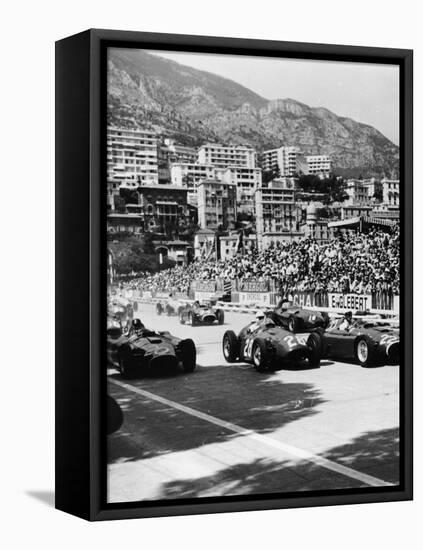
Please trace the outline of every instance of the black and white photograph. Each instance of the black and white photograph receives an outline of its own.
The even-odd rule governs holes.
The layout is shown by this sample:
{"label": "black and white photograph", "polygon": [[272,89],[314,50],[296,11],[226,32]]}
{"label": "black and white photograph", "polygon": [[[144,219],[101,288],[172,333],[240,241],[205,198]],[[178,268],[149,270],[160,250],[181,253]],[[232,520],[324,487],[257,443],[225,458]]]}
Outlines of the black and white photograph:
{"label": "black and white photograph", "polygon": [[109,47],[107,51],[107,198],[107,328],[107,398],[108,402],[107,469],[107,503],[114,504],[231,497],[287,495],[400,486],[401,478],[400,384],[402,363],[400,317],[401,270],[400,67],[392,64],[140,49],[136,47]]}

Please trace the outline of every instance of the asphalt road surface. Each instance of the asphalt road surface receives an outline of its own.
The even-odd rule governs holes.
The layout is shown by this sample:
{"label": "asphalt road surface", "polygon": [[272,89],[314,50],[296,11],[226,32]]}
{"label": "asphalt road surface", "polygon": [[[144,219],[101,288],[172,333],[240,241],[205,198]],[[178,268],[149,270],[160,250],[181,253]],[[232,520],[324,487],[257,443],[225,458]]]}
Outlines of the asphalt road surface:
{"label": "asphalt road surface", "polygon": [[394,485],[399,483],[399,366],[388,366],[366,369],[354,364],[324,360],[318,370],[282,370],[272,373],[257,373],[252,366],[244,364],[229,365],[224,360],[221,349],[222,335],[229,328],[237,332],[253,318],[246,314],[225,313],[225,324],[221,326],[181,326],[177,317],[157,316],[152,305],[142,305],[137,315],[149,328],[169,331],[177,336],[194,339],[197,347],[197,368],[191,375],[180,372],[159,377],[151,375],[125,381],[114,369],[109,369],[109,393],[119,402],[124,414],[124,422],[120,430],[108,437],[108,502],[124,502],[176,498],[221,496]]}

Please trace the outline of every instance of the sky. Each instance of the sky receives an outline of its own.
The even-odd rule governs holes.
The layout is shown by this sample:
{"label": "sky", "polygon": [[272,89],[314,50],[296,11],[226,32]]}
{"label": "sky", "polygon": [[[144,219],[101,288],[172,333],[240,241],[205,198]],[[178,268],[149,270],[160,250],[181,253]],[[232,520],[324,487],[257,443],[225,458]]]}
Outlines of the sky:
{"label": "sky", "polygon": [[204,54],[177,52],[151,51],[150,53],[171,59],[179,63],[203,70],[231,79],[248,88],[267,99],[291,98],[313,107],[325,107],[340,116],[348,117],[373,126],[397,145],[399,141],[399,66],[344,62],[318,61],[212,54]]}

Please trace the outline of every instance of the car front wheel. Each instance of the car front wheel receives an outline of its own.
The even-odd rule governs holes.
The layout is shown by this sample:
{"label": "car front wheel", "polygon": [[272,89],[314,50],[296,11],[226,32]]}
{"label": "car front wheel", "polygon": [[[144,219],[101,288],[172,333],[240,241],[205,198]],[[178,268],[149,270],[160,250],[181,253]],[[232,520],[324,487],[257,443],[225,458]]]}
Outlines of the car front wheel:
{"label": "car front wheel", "polygon": [[229,363],[233,363],[236,362],[239,356],[239,342],[238,338],[234,332],[234,331],[230,330],[225,332],[222,343],[222,349],[225,360]]}
{"label": "car front wheel", "polygon": [[196,366],[196,348],[194,343],[192,339],[185,339],[180,344],[180,355],[182,363],[183,368],[185,372],[190,373],[194,371]]}
{"label": "car front wheel", "polygon": [[264,343],[260,341],[256,341],[253,345],[252,352],[252,361],[255,369],[259,372],[263,372],[269,369],[270,365],[268,352]]}
{"label": "car front wheel", "polygon": [[355,358],[358,363],[363,367],[372,367],[375,363],[375,351],[374,346],[370,339],[365,336],[362,336],[357,339],[355,346]]}

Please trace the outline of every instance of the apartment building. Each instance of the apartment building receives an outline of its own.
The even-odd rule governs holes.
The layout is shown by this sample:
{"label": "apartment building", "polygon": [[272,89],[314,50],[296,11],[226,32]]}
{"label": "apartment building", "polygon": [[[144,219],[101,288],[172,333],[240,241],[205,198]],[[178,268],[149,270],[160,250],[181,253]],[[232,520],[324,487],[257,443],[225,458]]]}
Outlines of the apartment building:
{"label": "apartment building", "polygon": [[306,160],[300,148],[292,146],[283,146],[276,149],[268,150],[263,152],[261,157],[263,170],[268,171],[273,170],[279,170],[280,176],[287,177],[291,177],[297,174],[303,173],[303,174],[307,173],[308,167]]}
{"label": "apartment building", "polygon": [[363,185],[367,188],[367,191],[369,198],[378,197],[382,197],[383,195],[383,185],[381,181],[377,180],[375,179],[377,178],[372,178],[368,179],[362,180]]}
{"label": "apartment building", "polygon": [[362,180],[351,179],[346,182],[345,187],[345,192],[348,196],[348,200],[344,202],[345,205],[354,206],[365,206],[370,204],[370,199],[367,186],[364,185]]}
{"label": "apartment building", "polygon": [[295,189],[287,187],[285,181],[272,180],[267,187],[263,186],[257,188],[255,195],[256,209],[256,229],[259,248],[265,247],[270,240],[279,240],[278,235],[283,239],[292,238],[299,235],[298,228],[301,217],[301,211],[295,201]]}
{"label": "apartment building", "polygon": [[307,164],[307,173],[311,175],[316,175],[322,178],[327,177],[331,174],[332,170],[332,162],[331,158],[327,155],[306,155],[305,159]]}
{"label": "apartment building", "polygon": [[107,128],[107,179],[110,184],[131,183],[135,186],[137,184],[158,184],[158,141],[156,133],[150,130],[131,129],[112,127]]}
{"label": "apartment building", "polygon": [[197,154],[196,148],[179,144],[177,144],[175,140],[170,138],[165,138],[162,146],[161,147],[163,153],[166,157],[168,163],[192,163],[196,162]]}
{"label": "apartment building", "polygon": [[236,200],[237,196],[236,185],[224,182],[214,179],[206,179],[199,183],[197,187],[198,211],[198,218],[199,224],[202,229],[216,229],[220,226],[224,229],[228,229],[234,227],[237,213],[237,207]]}
{"label": "apartment building", "polygon": [[231,166],[235,167],[256,168],[256,154],[255,150],[247,146],[233,145],[224,145],[211,143],[207,143],[198,148],[197,155],[197,162],[200,164],[211,164],[219,168],[225,168]]}
{"label": "apartment building", "polygon": [[217,174],[217,179],[220,179],[224,182],[231,184],[236,185],[238,212],[254,213],[255,209],[255,192],[262,182],[262,170],[258,168],[232,167],[232,166],[225,169],[220,178]]}
{"label": "apartment building", "polygon": [[389,206],[399,207],[400,201],[400,195],[399,180],[395,180],[383,178],[381,182],[383,187],[383,203]]}
{"label": "apartment building", "polygon": [[205,179],[215,179],[215,170],[214,166],[210,164],[190,163],[173,163],[170,165],[171,183],[174,185],[187,187],[189,193],[196,192],[196,185]]}

